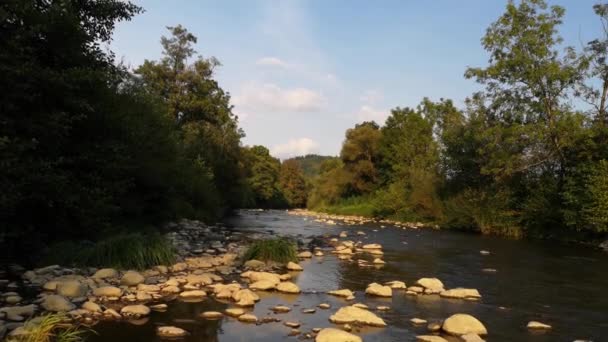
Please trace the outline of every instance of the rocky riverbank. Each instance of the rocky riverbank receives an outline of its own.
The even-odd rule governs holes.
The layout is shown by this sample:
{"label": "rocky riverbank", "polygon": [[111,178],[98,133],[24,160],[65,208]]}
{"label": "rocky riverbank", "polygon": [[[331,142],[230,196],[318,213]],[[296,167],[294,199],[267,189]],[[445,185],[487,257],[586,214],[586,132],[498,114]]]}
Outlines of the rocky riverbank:
{"label": "rocky riverbank", "polygon": [[[16,280],[0,279],[2,289],[0,315],[0,332],[11,340],[29,333],[23,321],[37,322],[35,318],[47,313],[64,313],[65,323],[93,328],[99,321],[144,320],[153,311],[164,311],[175,300],[192,302],[202,301],[210,297],[233,304],[223,312],[205,312],[200,315],[204,319],[221,319],[225,316],[234,317],[244,323],[267,324],[281,322],[276,316],[257,317],[248,311],[260,300],[259,291],[270,291],[297,296],[301,293],[300,288],[290,280],[293,275],[306,271],[297,263],[290,262],[286,265],[250,260],[243,263],[239,258],[245,250],[248,241],[255,237],[220,227],[210,227],[196,221],[186,220],[169,225],[173,232],[166,234],[179,252],[180,261],[172,265],[159,265],[146,270],[117,270],[110,268],[71,268],[53,265],[28,271],[14,264],[2,276],[19,275]],[[309,331],[299,331],[299,322],[282,322],[290,330],[289,335],[325,341],[361,341],[360,337],[350,333],[364,326],[384,327],[387,323],[378,315],[391,309],[386,305],[371,309],[361,302],[339,308],[328,320],[342,328],[314,328]],[[325,248],[308,246],[297,255],[301,259],[332,255],[345,262],[356,262],[359,267],[382,267],[382,245],[348,240],[350,233],[345,231],[336,236],[324,236]],[[422,278],[409,288],[403,281],[397,280],[384,284],[371,283],[364,292],[368,296],[391,297],[394,291],[401,291],[408,295],[438,295],[442,297],[478,300],[481,296],[477,290],[459,288],[446,290],[440,280],[433,278]],[[460,318],[459,328],[453,328],[454,323],[429,323],[430,334],[442,333],[463,335],[468,333],[485,334],[485,327],[474,318]],[[187,330],[173,326],[159,326],[156,333],[161,337],[177,337],[189,335]],[[348,301],[355,299],[353,291],[346,289],[337,289],[327,294],[341,297]],[[291,311],[289,306],[277,306],[271,309],[276,313]],[[318,308],[324,310],[332,309],[329,303],[319,303]],[[356,218],[346,218],[345,222],[357,222]],[[359,231],[353,236],[362,236],[365,232]],[[327,216],[326,221],[340,218]],[[315,313],[314,308],[302,314]],[[442,338],[438,335],[422,338]]]}

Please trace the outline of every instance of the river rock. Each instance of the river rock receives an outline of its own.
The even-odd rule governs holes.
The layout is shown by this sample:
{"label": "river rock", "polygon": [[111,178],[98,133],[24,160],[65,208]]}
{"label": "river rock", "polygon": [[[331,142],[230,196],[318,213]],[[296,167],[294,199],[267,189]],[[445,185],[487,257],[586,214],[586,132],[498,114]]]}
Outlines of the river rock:
{"label": "river rock", "polygon": [[377,283],[370,283],[366,289],[365,293],[370,295],[384,297],[392,297],[392,289],[388,286],[384,286]]}
{"label": "river rock", "polygon": [[100,269],[93,274],[93,278],[98,279],[115,278],[118,276],[118,272],[115,269],[111,268],[102,268],[104,269]]}
{"label": "river rock", "polygon": [[0,313],[5,313],[7,319],[11,321],[23,321],[25,318],[33,316],[38,307],[34,303],[29,305],[21,306],[16,306],[6,307],[0,308]]}
{"label": "river rock", "polygon": [[530,321],[529,323],[528,321],[527,328],[530,329],[537,329],[544,330],[551,329],[552,327],[552,326],[547,324],[536,321]]}
{"label": "river rock", "polygon": [[303,269],[300,265],[290,261],[287,265],[287,269],[293,271],[302,271]]}
{"label": "river rock", "polygon": [[313,254],[309,251],[305,251],[298,253],[297,257],[298,256],[300,258],[312,258]]}
{"label": "river rock", "polygon": [[362,246],[362,248],[366,250],[375,249],[382,249],[382,246],[379,244],[375,243],[373,244],[367,244]]}
{"label": "river rock", "polygon": [[485,342],[479,335],[470,333],[468,334],[467,334],[460,336],[460,339],[464,342]]}
{"label": "river rock", "polygon": [[333,323],[338,324],[343,324],[347,323],[350,324],[354,323],[373,326],[382,327],[386,326],[386,323],[379,317],[370,311],[359,308],[352,306],[347,306],[339,309],[335,314],[330,316],[329,320]]}
{"label": "river rock", "polygon": [[159,285],[137,284],[137,290],[140,291],[148,293],[157,293],[161,290]]}
{"label": "river rock", "polygon": [[102,308],[97,303],[90,301],[88,301],[82,304],[82,309],[83,309],[90,312],[102,312]]}
{"label": "river rock", "polygon": [[225,310],[225,314],[229,316],[236,317],[237,317],[244,314],[245,312],[245,310],[241,308],[229,308]]}
{"label": "river rock", "polygon": [[449,334],[458,336],[467,334],[472,333],[480,335],[486,335],[487,331],[484,325],[478,320],[474,317],[470,315],[466,314],[454,314],[446,319],[443,323],[442,330]]}
{"label": "river rock", "polygon": [[436,322],[432,322],[427,325],[427,329],[432,332],[437,332],[441,330],[441,324]]}
{"label": "river rock", "polygon": [[345,248],[339,248],[341,249],[335,248],[337,249],[333,252],[336,254],[343,255],[349,255],[353,254],[353,253],[352,249],[348,248],[344,247],[344,246],[340,246],[338,247],[343,247]]}
{"label": "river rock", "polygon": [[4,300],[5,302],[6,303],[10,305],[14,305],[20,302],[21,302],[22,298],[21,296],[14,294],[6,296]]}
{"label": "river rock", "polygon": [[406,289],[407,287],[405,283],[401,281],[391,281],[384,284],[388,286],[392,289]]}
{"label": "river rock", "polygon": [[332,306],[328,303],[322,303],[317,306],[321,309],[330,309],[331,307]]}
{"label": "river rock", "polygon": [[339,289],[341,290],[337,290],[329,291],[328,294],[335,296],[348,298],[353,297],[354,297],[354,295],[352,291],[348,289]]}
{"label": "river rock", "polygon": [[220,319],[224,316],[223,315],[221,312],[213,311],[206,311],[201,314],[201,318],[202,317],[206,319]]}
{"label": "river rock", "polygon": [[166,286],[161,289],[161,293],[166,294],[175,294],[180,292],[180,288],[178,286],[172,285],[168,285],[170,286]]}
{"label": "river rock", "polygon": [[[440,292],[444,291],[444,286],[442,282],[438,279],[436,278],[421,278],[415,283],[419,286],[423,287],[425,290],[425,293],[440,293]],[[426,290],[430,290],[428,292]]]}
{"label": "river rock", "polygon": [[260,299],[259,296],[250,290],[246,289],[242,289],[235,292],[234,293],[232,297],[235,302],[236,300],[236,304],[240,306],[252,306]]}
{"label": "river rock", "polygon": [[383,260],[379,258],[375,258],[373,261],[373,264],[378,265],[383,265],[387,263]]}
{"label": "river rock", "polygon": [[49,295],[44,298],[41,305],[45,310],[55,312],[67,312],[72,310],[76,307],[65,297],[60,295]]}
{"label": "river rock", "polygon": [[207,274],[189,274],[186,278],[187,283],[193,285],[209,285],[213,283],[213,279]]}
{"label": "river rock", "polygon": [[288,307],[283,305],[278,305],[273,307],[272,306],[271,310],[276,313],[286,313],[291,311],[291,308]]}
{"label": "river rock", "polygon": [[150,308],[144,305],[130,305],[124,307],[120,310],[121,314],[128,316],[146,316],[150,314]]}
{"label": "river rock", "polygon": [[123,317],[115,310],[110,308],[109,308],[103,312],[104,316],[109,317],[116,319],[119,319]]}
{"label": "river rock", "polygon": [[57,294],[67,297],[72,298],[85,296],[88,291],[88,286],[76,280],[65,280],[67,281],[62,281],[58,283],[56,288]]}
{"label": "river rock", "polygon": [[260,290],[265,291],[274,289],[277,286],[275,282],[268,280],[261,280],[253,283],[249,285],[249,288],[255,290]]}
{"label": "river rock", "polygon": [[93,294],[98,297],[120,297],[122,294],[122,290],[119,288],[112,286],[103,286],[105,287],[100,287],[93,290]]}
{"label": "river rock", "polygon": [[206,292],[201,290],[192,290],[190,291],[184,291],[179,294],[179,297],[185,299],[193,299],[206,297]]}
{"label": "river rock", "polygon": [[258,320],[256,316],[252,314],[244,314],[239,316],[238,315],[238,320],[243,322],[250,323],[256,323]]}
{"label": "river rock", "polygon": [[289,293],[295,294],[300,293],[300,289],[295,283],[291,282],[282,282],[277,285],[276,289],[280,292]]}
{"label": "river rock", "polygon": [[188,332],[183,329],[173,326],[161,326],[157,328],[157,334],[159,337],[170,338],[183,337],[188,335]]}
{"label": "river rock", "polygon": [[468,299],[477,299],[481,298],[481,296],[477,289],[461,288],[456,288],[448,290],[447,290],[440,292],[439,296],[447,298]]}
{"label": "river rock", "polygon": [[264,280],[272,282],[275,286],[279,284],[281,281],[280,276],[276,274],[268,272],[250,272],[247,277],[251,280],[249,281],[255,282]]}
{"label": "river rock", "polygon": [[358,336],[350,333],[343,330],[332,328],[325,328],[320,330],[315,339],[315,342],[362,342],[363,340]]}
{"label": "river rock", "polygon": [[252,259],[253,260],[249,260],[244,263],[244,267],[252,269],[260,269],[265,267],[267,265],[263,262],[258,260]]}
{"label": "river rock", "polygon": [[138,272],[134,271],[129,271],[125,273],[121,279],[120,283],[123,285],[130,286],[136,286],[141,283],[145,282],[145,278]]}
{"label": "river rock", "polygon": [[420,336],[416,336],[416,340],[420,342],[447,342],[449,341],[440,336],[432,335],[418,335]]}

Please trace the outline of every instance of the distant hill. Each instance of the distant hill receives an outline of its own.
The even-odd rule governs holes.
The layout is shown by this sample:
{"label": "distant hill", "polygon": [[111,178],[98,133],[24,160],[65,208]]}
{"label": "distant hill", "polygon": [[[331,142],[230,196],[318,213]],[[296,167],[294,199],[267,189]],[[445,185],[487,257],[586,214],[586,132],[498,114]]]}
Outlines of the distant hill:
{"label": "distant hill", "polygon": [[338,158],[333,156],[324,156],[313,154],[307,154],[309,155],[295,157],[290,160],[296,160],[299,164],[306,178],[310,179],[317,175],[319,172],[321,164],[325,161],[331,159]]}

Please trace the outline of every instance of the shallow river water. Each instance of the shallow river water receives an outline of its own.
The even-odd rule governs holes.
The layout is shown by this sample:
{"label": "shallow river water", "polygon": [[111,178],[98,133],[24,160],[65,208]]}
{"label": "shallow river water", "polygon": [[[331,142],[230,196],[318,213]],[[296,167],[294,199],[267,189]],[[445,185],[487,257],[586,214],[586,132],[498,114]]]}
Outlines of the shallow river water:
{"label": "shallow river water", "polygon": [[[415,335],[426,334],[426,326],[413,326],[409,320],[415,317],[437,322],[455,313],[468,313],[481,320],[489,331],[486,341],[528,341],[532,342],[585,340],[592,341],[608,341],[608,253],[581,246],[562,245],[554,242],[518,241],[452,232],[428,230],[405,230],[387,225],[383,229],[379,224],[330,226],[305,217],[289,215],[285,211],[241,212],[226,223],[236,229],[256,232],[271,231],[275,234],[303,238],[325,234],[336,235],[345,230],[351,233],[350,238],[368,243],[381,243],[386,263],[383,268],[359,268],[356,263],[344,262],[329,254],[300,262],[305,272],[295,273],[294,281],[305,293],[298,295],[282,295],[275,293],[260,293],[262,298],[252,311],[259,317],[272,314],[269,309],[279,303],[293,307],[290,313],[276,315],[280,319],[302,322],[300,330],[305,333],[316,327],[330,327],[328,317],[341,306],[359,302],[370,306],[389,305],[390,311],[378,313],[389,326],[385,328],[367,328],[354,332],[367,341],[415,341]],[[212,310],[221,311],[230,305],[210,299],[197,303],[172,302],[165,313],[153,312],[149,319],[138,324],[105,322],[93,327],[96,332],[88,341],[158,341],[154,331],[158,325],[174,325],[185,329],[191,333],[184,341],[297,341],[299,337],[287,337],[290,329],[280,323],[270,323],[257,326],[243,323],[228,317],[218,321],[207,321],[197,317],[201,312]],[[445,299],[436,296],[408,296],[398,290],[388,299],[366,297],[363,292],[369,283],[402,280],[409,285],[422,277],[436,277],[442,280],[446,288],[463,287],[477,288],[483,297],[479,302]],[[356,291],[356,300],[350,303],[322,292],[346,287]],[[525,327],[530,319],[553,325],[553,330],[541,333],[528,331]],[[302,314],[301,309],[314,307],[323,302],[331,303],[332,309],[318,310],[313,314]],[[354,236],[357,230],[365,231],[367,236]],[[490,255],[481,255],[480,250],[490,250]],[[484,272],[489,267],[497,272]]]}

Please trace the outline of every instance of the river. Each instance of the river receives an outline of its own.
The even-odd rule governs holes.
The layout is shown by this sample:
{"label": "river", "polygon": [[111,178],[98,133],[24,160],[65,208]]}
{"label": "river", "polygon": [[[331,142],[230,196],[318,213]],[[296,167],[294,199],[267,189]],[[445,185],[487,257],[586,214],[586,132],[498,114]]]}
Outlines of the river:
{"label": "river", "polygon": [[[294,309],[288,313],[275,315],[281,319],[302,322],[301,332],[309,332],[312,328],[333,326],[327,318],[340,307],[351,303],[322,292],[346,287],[356,291],[356,301],[374,307],[378,305],[390,305],[391,311],[378,313],[389,326],[385,328],[367,328],[354,332],[367,341],[415,341],[415,335],[427,334],[426,325],[414,326],[409,320],[415,317],[437,322],[455,313],[468,313],[481,320],[489,331],[486,341],[527,341],[534,342],[588,340],[597,342],[608,340],[608,253],[582,246],[567,245],[546,241],[509,240],[501,238],[427,229],[404,229],[372,223],[353,226],[330,226],[305,217],[290,215],[283,211],[242,212],[227,220],[227,225],[243,231],[266,232],[305,239],[320,235],[335,235],[348,230],[350,238],[368,243],[379,243],[383,245],[385,265],[380,268],[361,268],[355,263],[348,263],[328,254],[300,262],[304,269],[293,280],[305,292],[299,295],[281,295],[274,293],[261,293],[262,300],[252,309],[259,318],[271,314],[269,307],[284,303]],[[183,341],[296,341],[299,337],[286,337],[290,329],[278,322],[258,326],[241,323],[231,317],[216,321],[206,321],[197,317],[200,313],[210,310],[222,311],[230,305],[210,298],[200,303],[172,302],[165,313],[153,312],[149,319],[138,324],[103,322],[94,327],[98,335],[92,335],[89,341],[158,341],[154,329],[159,325],[175,325],[192,333]],[[483,297],[479,302],[446,299],[435,296],[406,296],[403,292],[395,291],[392,298],[370,298],[363,293],[368,283],[400,280],[412,285],[420,277],[436,277],[442,280],[446,288],[467,287],[478,289]],[[531,319],[552,325],[554,329],[544,332],[530,332],[525,326]],[[301,309],[314,307],[323,302],[331,303],[332,309],[318,310],[313,314],[302,314]],[[366,231],[366,236],[354,236],[357,230]],[[488,250],[490,255],[481,255],[480,250]]]}

